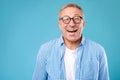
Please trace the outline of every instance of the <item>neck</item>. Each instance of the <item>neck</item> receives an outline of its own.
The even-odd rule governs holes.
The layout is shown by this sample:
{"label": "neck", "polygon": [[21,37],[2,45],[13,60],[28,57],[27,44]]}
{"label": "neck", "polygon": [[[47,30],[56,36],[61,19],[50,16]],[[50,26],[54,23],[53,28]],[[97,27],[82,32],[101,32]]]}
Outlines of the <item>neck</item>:
{"label": "neck", "polygon": [[74,50],[78,47],[81,42],[82,38],[82,37],[81,35],[80,39],[79,39],[76,41],[70,41],[66,39],[64,39],[64,40],[66,47],[72,50]]}

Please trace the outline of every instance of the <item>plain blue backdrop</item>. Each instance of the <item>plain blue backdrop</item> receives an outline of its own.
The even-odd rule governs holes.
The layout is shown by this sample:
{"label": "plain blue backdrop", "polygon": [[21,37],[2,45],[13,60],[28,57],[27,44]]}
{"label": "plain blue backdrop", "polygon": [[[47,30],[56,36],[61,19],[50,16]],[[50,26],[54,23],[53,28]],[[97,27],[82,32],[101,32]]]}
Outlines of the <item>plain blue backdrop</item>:
{"label": "plain blue backdrop", "polygon": [[109,67],[110,79],[113,80],[120,80],[120,25],[119,27],[120,21],[120,0],[63,0],[32,0],[0,0],[0,80],[31,80],[34,69],[35,66],[37,53],[40,46],[42,44],[52,39],[54,39],[61,36],[61,33],[58,27],[58,13],[60,8],[64,5],[68,3],[73,2],[78,4],[81,5],[84,11],[85,15],[86,23],[85,28],[83,33],[85,37],[86,37],[101,44],[105,49],[107,54]]}

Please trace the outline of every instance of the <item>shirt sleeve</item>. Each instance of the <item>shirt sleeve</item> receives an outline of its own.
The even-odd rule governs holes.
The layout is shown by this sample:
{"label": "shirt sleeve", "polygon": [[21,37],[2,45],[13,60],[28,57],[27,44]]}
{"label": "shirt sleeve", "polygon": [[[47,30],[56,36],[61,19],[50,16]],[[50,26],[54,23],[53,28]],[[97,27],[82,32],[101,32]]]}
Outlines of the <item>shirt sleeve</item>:
{"label": "shirt sleeve", "polygon": [[36,64],[34,72],[32,79],[33,80],[47,80],[47,76],[46,67],[45,68],[46,64],[45,53],[44,48],[40,48],[39,52],[38,53]]}
{"label": "shirt sleeve", "polygon": [[100,51],[100,55],[101,53],[100,58],[99,71],[99,75],[98,80],[109,80],[109,75],[108,68],[107,57],[104,49]]}

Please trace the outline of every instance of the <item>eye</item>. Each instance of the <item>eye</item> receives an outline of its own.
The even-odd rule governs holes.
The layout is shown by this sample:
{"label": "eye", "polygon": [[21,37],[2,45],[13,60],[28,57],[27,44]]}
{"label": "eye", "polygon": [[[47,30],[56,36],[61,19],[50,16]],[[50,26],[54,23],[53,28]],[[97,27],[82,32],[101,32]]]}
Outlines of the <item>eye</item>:
{"label": "eye", "polygon": [[62,18],[64,19],[62,20],[70,20],[70,18],[66,16]]}
{"label": "eye", "polygon": [[62,19],[64,23],[69,23],[70,19],[70,17],[66,16],[62,18]]}
{"label": "eye", "polygon": [[77,16],[72,19],[76,20],[80,20],[80,17]]}
{"label": "eye", "polygon": [[81,22],[81,18],[78,16],[74,16],[76,17],[73,17],[74,22],[76,23],[80,23]]}

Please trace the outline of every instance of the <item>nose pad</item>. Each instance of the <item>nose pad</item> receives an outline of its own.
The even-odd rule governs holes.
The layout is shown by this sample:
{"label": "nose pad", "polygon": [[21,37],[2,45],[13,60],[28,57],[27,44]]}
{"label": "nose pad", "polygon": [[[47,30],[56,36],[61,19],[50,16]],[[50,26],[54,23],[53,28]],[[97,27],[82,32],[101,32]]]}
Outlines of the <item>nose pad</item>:
{"label": "nose pad", "polygon": [[75,26],[74,20],[72,18],[69,24],[72,28],[73,27]]}

